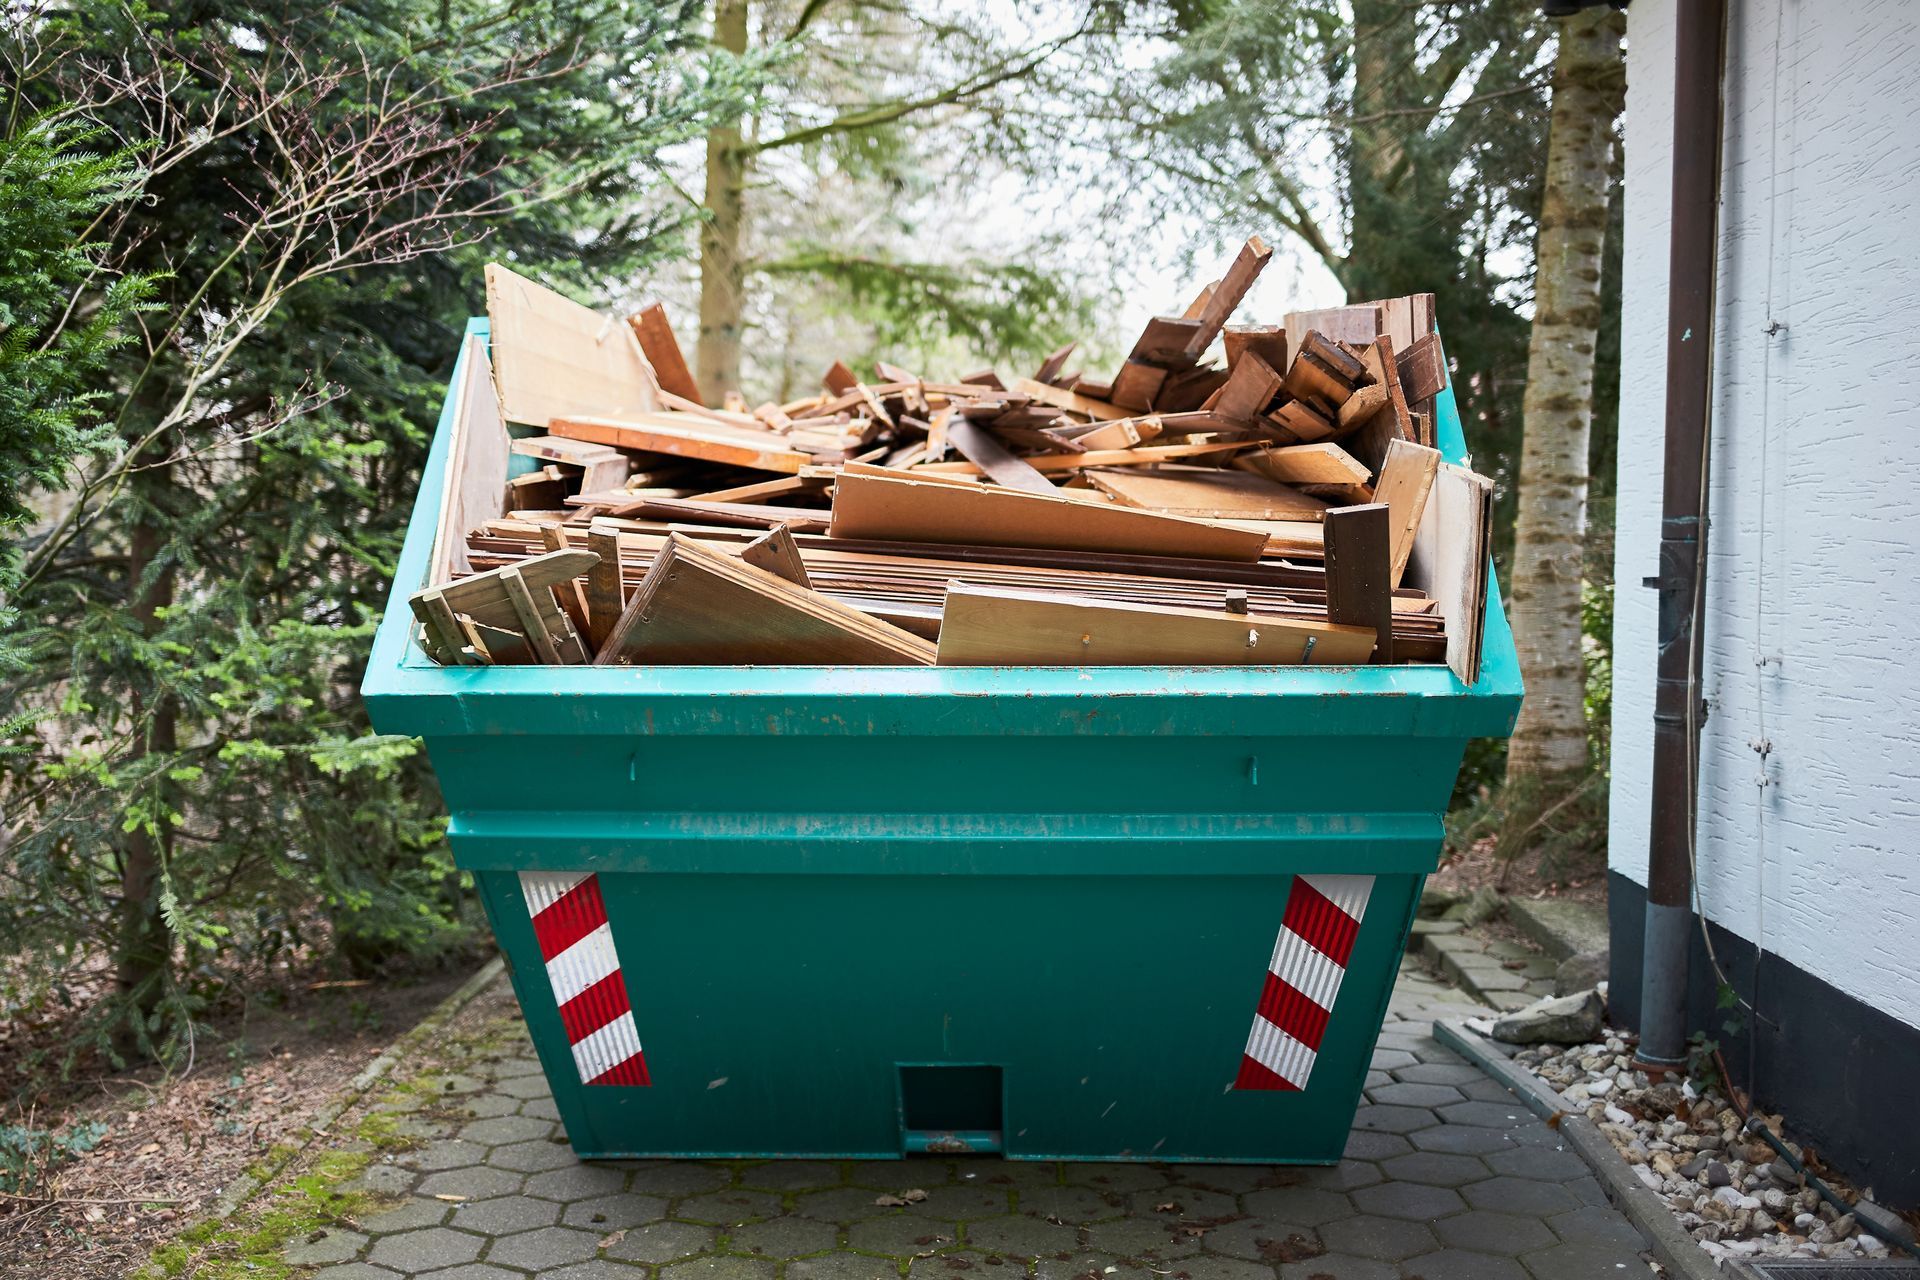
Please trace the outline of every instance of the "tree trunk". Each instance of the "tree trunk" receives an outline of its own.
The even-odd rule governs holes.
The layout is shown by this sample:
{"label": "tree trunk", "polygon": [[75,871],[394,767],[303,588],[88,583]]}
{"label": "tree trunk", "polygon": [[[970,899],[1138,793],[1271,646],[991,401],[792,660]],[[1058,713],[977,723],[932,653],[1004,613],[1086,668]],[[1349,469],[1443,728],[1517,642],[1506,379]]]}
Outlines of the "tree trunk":
{"label": "tree trunk", "polygon": [[[160,981],[172,955],[172,940],[159,907],[158,876],[167,854],[168,826],[161,821],[156,835],[138,827],[128,833],[122,846],[118,941],[115,954],[117,990],[128,1003],[124,1021],[115,1036],[115,1048],[126,1058],[145,1054],[135,1024],[144,1023],[158,1003]],[[161,525],[170,483],[167,469],[159,467],[140,473],[135,482],[143,491],[143,511],[130,536],[129,577],[133,595],[129,613],[145,637],[154,637],[164,625],[162,615],[174,602],[175,572],[170,562],[149,584],[141,585],[150,567],[164,554],[165,540]],[[135,766],[149,755],[170,756],[177,749],[177,717],[172,700],[137,674],[132,681],[129,708],[136,729],[128,763]]]}
{"label": "tree trunk", "polygon": [[[744,284],[742,242],[747,160],[739,127],[733,123],[710,130],[707,136],[705,206],[708,216],[700,236],[700,272],[699,333],[696,348],[696,380],[710,404],[718,404],[727,392],[739,390]],[[716,45],[738,55],[746,52],[748,32],[748,0],[716,0],[713,38]]]}
{"label": "tree trunk", "polygon": [[1554,81],[1546,182],[1538,238],[1535,299],[1523,409],[1523,442],[1510,613],[1527,692],[1508,756],[1508,782],[1540,784],[1577,775],[1589,765],[1580,610],[1596,336],[1602,318],[1601,271],[1609,201],[1609,162],[1624,101],[1623,16],[1612,9],[1588,9],[1562,20]]}
{"label": "tree trunk", "polygon": [[1406,119],[1394,113],[1415,108],[1419,103],[1417,79],[1409,70],[1418,62],[1418,7],[1399,0],[1354,0],[1353,11],[1354,123],[1346,135],[1346,196],[1350,245],[1339,278],[1351,304],[1406,291],[1394,289],[1388,266],[1403,259],[1401,242],[1408,219],[1405,205],[1407,180]]}

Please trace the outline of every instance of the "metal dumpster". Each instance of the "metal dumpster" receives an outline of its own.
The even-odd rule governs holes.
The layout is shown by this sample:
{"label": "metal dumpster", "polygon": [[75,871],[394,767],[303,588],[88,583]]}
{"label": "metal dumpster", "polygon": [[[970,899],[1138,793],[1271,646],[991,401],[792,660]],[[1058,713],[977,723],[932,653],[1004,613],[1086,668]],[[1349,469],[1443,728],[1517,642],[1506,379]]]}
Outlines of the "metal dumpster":
{"label": "metal dumpster", "polygon": [[[469,668],[436,666],[410,642],[406,595],[422,584],[443,492],[424,484],[362,691],[380,730],[423,737],[450,810],[452,851],[478,884],[570,1139],[580,1156],[895,1157],[922,1151],[996,1151],[1012,1157],[1330,1163],[1340,1157],[1467,740],[1511,731],[1522,688],[1497,590],[1490,593],[1481,677],[1469,689],[1446,666],[1237,668]],[[1439,402],[1438,443],[1451,461],[1465,453],[1451,390]],[[449,416],[444,413],[426,476],[443,475]]]}

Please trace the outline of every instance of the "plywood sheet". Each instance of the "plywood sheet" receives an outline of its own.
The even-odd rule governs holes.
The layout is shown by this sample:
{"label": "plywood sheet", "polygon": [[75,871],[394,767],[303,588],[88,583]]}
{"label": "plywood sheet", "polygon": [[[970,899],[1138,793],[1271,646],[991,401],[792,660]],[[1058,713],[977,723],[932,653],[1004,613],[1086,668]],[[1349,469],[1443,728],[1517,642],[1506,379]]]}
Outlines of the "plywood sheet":
{"label": "plywood sheet", "polygon": [[773,432],[730,426],[693,415],[646,412],[619,417],[561,416],[549,423],[550,434],[609,445],[620,448],[661,453],[792,475],[816,461],[812,456],[792,449],[787,438]]}
{"label": "plywood sheet", "polygon": [[1389,507],[1393,542],[1392,585],[1397,588],[1404,577],[1417,533],[1422,524],[1434,478],[1442,464],[1439,451],[1397,439],[1389,445],[1375,490],[1375,499]]}
{"label": "plywood sheet", "polygon": [[658,383],[631,329],[497,264],[488,264],[485,272],[494,374],[502,412],[507,421],[545,427],[552,418],[572,415],[617,417],[654,410],[658,405]]}
{"label": "plywood sheet", "polygon": [[1257,561],[1266,545],[1265,533],[1073,499],[991,488],[848,474],[836,482],[831,532],[836,537],[921,542],[1036,547],[1175,556],[1247,562]]}
{"label": "plywood sheet", "polygon": [[1084,473],[1092,484],[1128,506],[1197,518],[1287,521],[1318,521],[1329,504],[1261,475],[1235,470],[1166,467],[1151,471],[1123,470],[1095,470]]}
{"label": "plywood sheet", "polygon": [[1489,583],[1491,514],[1494,487],[1492,481],[1457,465],[1441,463],[1432,482],[1430,499],[1425,504],[1407,577],[1408,582],[1434,598],[1445,627],[1447,665],[1464,684],[1475,684],[1479,674]]}
{"label": "plywood sheet", "polygon": [[484,340],[476,336],[466,339],[466,375],[457,390],[441,487],[442,503],[429,565],[428,583],[440,583],[470,570],[464,536],[487,520],[504,515],[511,442],[500,408]]}
{"label": "plywood sheet", "polygon": [[945,666],[1022,665],[1055,666],[1165,665],[1339,665],[1365,662],[1374,647],[1373,629],[1263,615],[1180,609],[1002,588],[956,587],[947,593],[938,647],[938,664]]}

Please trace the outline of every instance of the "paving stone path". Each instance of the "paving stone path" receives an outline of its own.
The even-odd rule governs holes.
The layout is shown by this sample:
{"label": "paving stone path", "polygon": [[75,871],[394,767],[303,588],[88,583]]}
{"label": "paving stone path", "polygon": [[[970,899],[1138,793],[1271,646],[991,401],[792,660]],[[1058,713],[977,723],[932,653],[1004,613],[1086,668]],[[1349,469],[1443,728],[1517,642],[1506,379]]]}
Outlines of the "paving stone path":
{"label": "paving stone path", "polygon": [[[320,1280],[933,1280],[1015,1280],[1529,1280],[1596,1280],[1649,1275],[1639,1236],[1557,1135],[1497,1084],[1431,1038],[1433,1018],[1470,1012],[1458,994],[1411,960],[1403,965],[1345,1157],[1334,1168],[1029,1163],[980,1158],[869,1162],[634,1162],[582,1165],[565,1145],[548,1091],[503,982],[475,1004],[491,1036],[483,1051],[464,1052],[451,1034],[417,1077],[430,1085],[380,1104],[418,1145],[380,1155],[350,1186],[382,1195],[384,1207],[299,1237],[283,1257]],[[927,1195],[904,1208],[881,1207],[875,1198],[913,1187]]]}

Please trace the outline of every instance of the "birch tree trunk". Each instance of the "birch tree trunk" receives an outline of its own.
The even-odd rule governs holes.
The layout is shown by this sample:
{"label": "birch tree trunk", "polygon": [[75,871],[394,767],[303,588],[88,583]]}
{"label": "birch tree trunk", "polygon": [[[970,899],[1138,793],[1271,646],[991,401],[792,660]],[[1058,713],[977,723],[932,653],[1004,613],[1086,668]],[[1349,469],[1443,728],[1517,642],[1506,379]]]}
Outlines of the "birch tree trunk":
{"label": "birch tree trunk", "polygon": [[[744,299],[743,222],[748,155],[737,123],[711,129],[707,134],[705,204],[709,217],[700,235],[699,331],[695,356],[695,377],[703,395],[716,406],[728,391],[739,390]],[[748,0],[716,0],[713,43],[737,55],[746,52],[748,33]]]}
{"label": "birch tree trunk", "polygon": [[1609,200],[1609,164],[1626,88],[1622,55],[1624,16],[1612,9],[1587,9],[1562,20],[1554,79],[1547,171],[1537,248],[1535,306],[1530,339],[1510,614],[1527,693],[1508,755],[1508,784],[1539,785],[1574,777],[1589,766],[1580,608],[1596,333],[1601,322],[1601,267]]}

